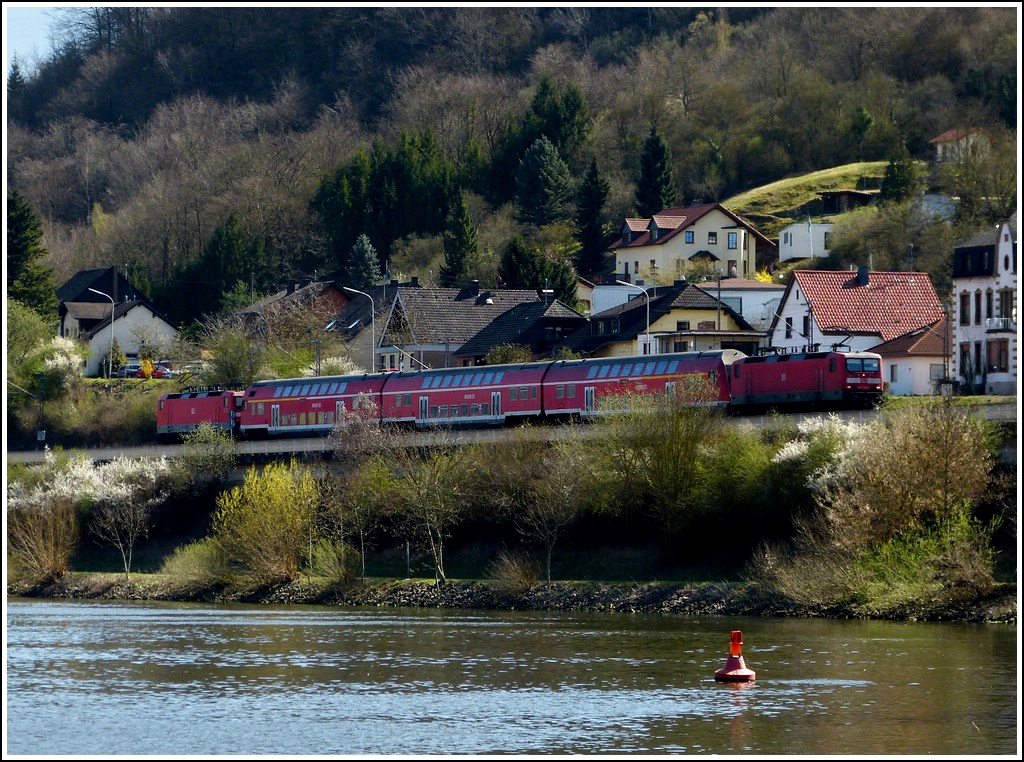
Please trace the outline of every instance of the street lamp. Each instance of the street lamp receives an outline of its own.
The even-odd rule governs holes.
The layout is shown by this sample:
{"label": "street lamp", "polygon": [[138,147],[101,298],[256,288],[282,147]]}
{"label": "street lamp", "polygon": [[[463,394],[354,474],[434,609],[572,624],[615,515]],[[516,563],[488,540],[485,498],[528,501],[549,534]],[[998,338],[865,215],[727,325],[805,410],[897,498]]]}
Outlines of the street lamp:
{"label": "street lamp", "polygon": [[114,339],[114,318],[115,304],[114,299],[110,295],[96,289],[89,287],[87,290],[110,299],[112,306],[110,324],[110,343],[108,363],[108,377],[112,377],[113,373],[112,360],[112,355]]}
{"label": "street lamp", "polygon": [[615,280],[617,284],[633,288],[639,290],[644,294],[646,305],[647,326],[646,330],[644,348],[643,354],[647,354],[650,340],[650,297],[646,289],[640,287],[634,284],[619,280]]}
{"label": "street lamp", "polygon": [[371,308],[371,362],[370,373],[375,372],[375,311],[373,298],[367,293],[348,287],[343,286],[343,290],[353,293],[359,294],[364,296],[370,300]]}

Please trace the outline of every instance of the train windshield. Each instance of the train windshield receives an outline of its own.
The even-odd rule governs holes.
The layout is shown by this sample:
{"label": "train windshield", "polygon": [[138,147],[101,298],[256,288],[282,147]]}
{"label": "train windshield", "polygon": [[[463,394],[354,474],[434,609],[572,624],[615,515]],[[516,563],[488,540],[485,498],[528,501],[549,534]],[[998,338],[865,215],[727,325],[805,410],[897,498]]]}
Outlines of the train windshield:
{"label": "train windshield", "polygon": [[853,372],[860,372],[879,373],[881,369],[880,366],[880,360],[877,358],[866,357],[862,358],[847,358],[847,370]]}

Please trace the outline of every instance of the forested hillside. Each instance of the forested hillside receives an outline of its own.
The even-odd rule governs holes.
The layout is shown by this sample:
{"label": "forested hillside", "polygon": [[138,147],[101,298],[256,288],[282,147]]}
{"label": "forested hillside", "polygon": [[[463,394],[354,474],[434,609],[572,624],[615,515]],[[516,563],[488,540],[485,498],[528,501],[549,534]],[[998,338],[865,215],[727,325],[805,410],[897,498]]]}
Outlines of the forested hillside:
{"label": "forested hillside", "polygon": [[[889,161],[894,169],[887,208],[837,231],[839,267],[873,256],[876,269],[906,267],[899,254],[916,246],[917,263],[940,271],[953,243],[1016,209],[1018,7],[680,8],[277,8],[170,7],[64,8],[55,51],[42,61],[18,61],[8,78],[8,185],[40,218],[48,265],[58,285],[81,268],[121,266],[170,318],[183,324],[294,279],[378,275],[352,271],[352,252],[364,234],[378,256],[379,275],[451,283],[473,276],[490,286],[569,282],[572,269],[591,275],[601,249],[651,194],[679,205],[727,198],[781,178],[859,161]],[[932,138],[952,128],[983,128],[994,149],[969,166],[899,180],[896,170],[933,157]],[[906,201],[926,186],[961,197],[960,215],[952,224],[918,216]]]}

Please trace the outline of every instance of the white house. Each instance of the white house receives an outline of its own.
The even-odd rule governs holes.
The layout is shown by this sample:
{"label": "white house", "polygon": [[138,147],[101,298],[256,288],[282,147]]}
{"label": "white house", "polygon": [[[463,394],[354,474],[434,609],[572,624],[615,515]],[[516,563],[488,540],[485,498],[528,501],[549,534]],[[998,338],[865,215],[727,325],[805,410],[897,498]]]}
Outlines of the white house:
{"label": "white house", "polygon": [[833,222],[822,222],[814,223],[809,220],[802,222],[795,222],[783,228],[779,234],[778,253],[780,262],[792,260],[824,257],[829,255]]}
{"label": "white house", "polygon": [[990,147],[989,137],[981,128],[955,128],[942,133],[929,141],[936,149],[936,162],[958,161],[971,154],[977,154],[988,151]]}
{"label": "white house", "polygon": [[90,353],[85,365],[85,376],[100,376],[107,366],[114,339],[124,354],[130,358],[137,358],[144,346],[157,354],[170,348],[177,336],[176,328],[165,320],[153,305],[138,294],[131,283],[113,267],[81,271],[58,288],[58,333],[62,336],[78,339],[86,343]]}
{"label": "white house", "polygon": [[1015,210],[1009,219],[955,247],[953,262],[953,375],[961,384],[962,390],[988,394],[1017,394],[1017,291],[1016,214]]}
{"label": "white house", "polygon": [[875,272],[863,267],[856,271],[795,270],[787,287],[779,309],[769,330],[770,346],[781,352],[795,353],[836,348],[846,351],[872,351],[873,347],[941,320],[943,311],[928,274],[920,272]]}
{"label": "white house", "polygon": [[950,369],[949,357],[951,336],[948,321],[944,319],[870,348],[882,356],[887,393],[896,396],[919,395],[933,395],[941,392],[940,384],[949,377]]}

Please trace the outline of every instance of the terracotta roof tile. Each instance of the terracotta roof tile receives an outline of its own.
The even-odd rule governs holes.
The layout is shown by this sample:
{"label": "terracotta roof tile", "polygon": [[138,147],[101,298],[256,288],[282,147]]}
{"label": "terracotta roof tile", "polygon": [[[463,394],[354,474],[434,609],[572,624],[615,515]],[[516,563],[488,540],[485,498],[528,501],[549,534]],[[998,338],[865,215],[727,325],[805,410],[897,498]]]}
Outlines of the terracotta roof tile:
{"label": "terracotta roof tile", "polygon": [[928,274],[919,272],[868,272],[867,285],[861,285],[857,271],[834,271],[796,270],[793,284],[811,304],[817,325],[825,333],[879,334],[883,341],[888,341],[941,319],[944,315]]}
{"label": "terracotta roof tile", "polygon": [[943,333],[943,321],[940,320],[875,346],[869,350],[885,356],[941,356],[945,354],[948,348]]}

